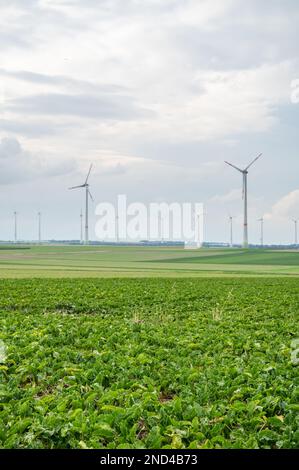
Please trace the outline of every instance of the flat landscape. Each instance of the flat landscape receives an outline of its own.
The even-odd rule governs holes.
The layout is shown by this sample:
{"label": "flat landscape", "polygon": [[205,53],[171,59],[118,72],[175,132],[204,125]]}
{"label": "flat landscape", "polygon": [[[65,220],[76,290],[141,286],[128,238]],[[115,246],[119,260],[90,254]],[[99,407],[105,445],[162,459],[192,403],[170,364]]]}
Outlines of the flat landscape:
{"label": "flat landscape", "polygon": [[292,359],[294,340],[298,339],[299,282],[299,253],[267,250],[184,250],[180,248],[128,247],[29,247],[0,249],[0,338],[2,346],[2,357],[0,365],[0,448],[299,448],[298,397],[298,367]]}
{"label": "flat landscape", "polygon": [[299,276],[299,251],[282,251],[257,249],[253,250],[231,249],[211,249],[187,250],[181,247],[150,247],[80,246],[16,246],[4,247],[0,247],[0,278],[11,277],[130,277],[163,277],[226,276],[236,275],[241,276],[275,276],[279,275],[294,276]]}

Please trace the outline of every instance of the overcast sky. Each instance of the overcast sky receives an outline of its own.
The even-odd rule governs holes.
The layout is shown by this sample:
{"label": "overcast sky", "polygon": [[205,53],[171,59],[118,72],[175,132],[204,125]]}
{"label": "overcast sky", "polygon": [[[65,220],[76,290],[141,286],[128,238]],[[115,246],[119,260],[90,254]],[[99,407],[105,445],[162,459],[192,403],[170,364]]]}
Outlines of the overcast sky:
{"label": "overcast sky", "polygon": [[42,210],[44,238],[79,238],[79,211],[83,205],[83,191],[67,191],[69,186],[82,183],[91,161],[95,165],[90,182],[95,201],[115,201],[117,194],[127,194],[129,201],[204,202],[207,214],[206,239],[227,241],[229,236],[228,213],[235,216],[235,240],[240,242],[242,220],[241,175],[223,163],[227,159],[239,166],[245,166],[261,151],[264,155],[249,172],[250,242],[259,241],[259,218],[265,214],[265,242],[288,243],[294,239],[291,218],[299,216],[298,104],[291,102],[291,82],[299,78],[298,41],[299,7],[297,0],[141,0],[0,0],[0,239],[11,239],[13,235],[13,210],[19,211],[19,236],[23,239],[37,238],[37,212]]}

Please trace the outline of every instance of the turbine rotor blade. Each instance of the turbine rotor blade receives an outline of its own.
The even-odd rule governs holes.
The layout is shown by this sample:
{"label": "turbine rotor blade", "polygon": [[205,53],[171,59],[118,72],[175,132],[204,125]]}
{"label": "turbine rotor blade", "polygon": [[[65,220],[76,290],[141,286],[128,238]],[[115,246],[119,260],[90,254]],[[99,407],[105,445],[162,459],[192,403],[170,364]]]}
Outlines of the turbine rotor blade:
{"label": "turbine rotor blade", "polygon": [[226,161],[225,162],[225,163],[237,170],[242,173],[243,173],[243,170],[232,164]]}
{"label": "turbine rotor blade", "polygon": [[94,202],[94,199],[89,189],[88,192],[88,193],[92,201]]}
{"label": "turbine rotor blade", "polygon": [[262,153],[258,155],[245,169],[246,172],[262,155]]}
{"label": "turbine rotor blade", "polygon": [[86,178],[85,183],[86,184],[87,184],[91,171],[93,164],[91,164]]}
{"label": "turbine rotor blade", "polygon": [[85,183],[84,185],[80,185],[68,188],[70,190],[80,188],[85,187]]}

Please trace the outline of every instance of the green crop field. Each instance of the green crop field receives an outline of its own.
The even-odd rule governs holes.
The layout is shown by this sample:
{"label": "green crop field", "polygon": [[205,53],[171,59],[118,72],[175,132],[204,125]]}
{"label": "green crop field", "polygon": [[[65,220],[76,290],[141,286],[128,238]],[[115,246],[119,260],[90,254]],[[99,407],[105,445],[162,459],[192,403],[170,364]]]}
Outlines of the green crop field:
{"label": "green crop field", "polygon": [[78,246],[29,246],[19,247],[13,246],[0,249],[0,278],[11,277],[111,277],[173,277],[216,276],[233,276],[280,275],[295,276],[299,275],[299,251],[250,250],[232,249],[213,249],[187,250],[180,247],[141,247],[90,246],[86,247]]}
{"label": "green crop field", "polygon": [[13,250],[1,247],[0,256],[0,448],[299,448],[299,412],[298,366],[294,356],[298,332],[299,288],[298,278],[299,268],[298,252],[284,252],[261,250],[185,250],[178,248],[138,248],[52,246],[48,247],[23,247]]}

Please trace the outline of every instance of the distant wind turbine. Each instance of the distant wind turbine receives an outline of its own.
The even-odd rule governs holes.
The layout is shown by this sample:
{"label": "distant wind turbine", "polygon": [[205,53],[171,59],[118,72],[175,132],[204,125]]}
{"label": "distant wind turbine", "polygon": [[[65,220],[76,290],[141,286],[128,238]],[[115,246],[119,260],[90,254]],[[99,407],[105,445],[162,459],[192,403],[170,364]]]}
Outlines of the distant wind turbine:
{"label": "distant wind turbine", "polygon": [[116,225],[116,232],[115,230],[116,234],[116,241],[118,244],[119,240],[119,219],[118,208],[116,207],[115,221]]}
{"label": "distant wind turbine", "polygon": [[88,182],[91,171],[93,165],[91,164],[85,181],[84,184],[68,188],[71,190],[81,188],[85,188],[85,241],[84,239],[85,244],[88,244],[89,242],[89,207],[88,201],[89,203],[89,196],[93,202],[93,198],[90,192],[89,188],[89,184]]}
{"label": "distant wind turbine", "polygon": [[244,248],[248,248],[248,212],[247,191],[247,181],[248,169],[260,158],[262,154],[260,154],[244,169],[243,170],[232,164],[226,161],[224,162],[243,174],[243,190],[244,210],[244,220],[243,241],[243,246]]}
{"label": "distant wind turbine", "polygon": [[17,242],[17,215],[18,215],[16,211],[14,213],[14,240],[16,244]]}
{"label": "distant wind turbine", "polygon": [[160,212],[159,214],[159,224],[161,240],[162,244],[164,241],[164,218],[162,214]]}
{"label": "distant wind turbine", "polygon": [[229,215],[230,229],[230,247],[233,247],[233,220],[234,216]]}
{"label": "distant wind turbine", "polygon": [[257,220],[259,221],[261,225],[260,226],[260,242],[262,248],[264,245],[264,217],[261,217],[261,218]]}
{"label": "distant wind turbine", "polygon": [[295,241],[295,245],[298,245],[298,219],[293,219],[294,225]]}
{"label": "distant wind turbine", "polygon": [[81,208],[80,217],[80,243],[83,244],[83,215],[82,210]]}
{"label": "distant wind turbine", "polygon": [[41,212],[38,212],[38,241],[40,245],[41,243]]}

